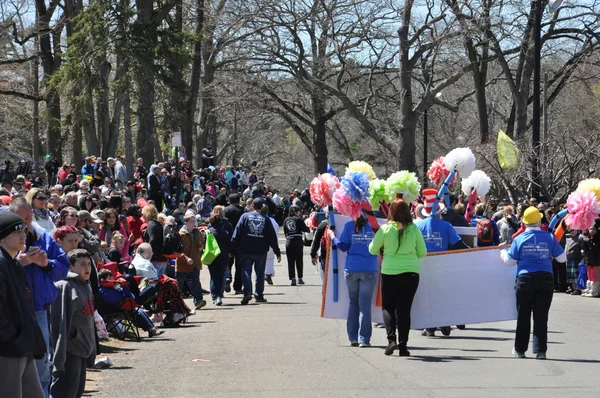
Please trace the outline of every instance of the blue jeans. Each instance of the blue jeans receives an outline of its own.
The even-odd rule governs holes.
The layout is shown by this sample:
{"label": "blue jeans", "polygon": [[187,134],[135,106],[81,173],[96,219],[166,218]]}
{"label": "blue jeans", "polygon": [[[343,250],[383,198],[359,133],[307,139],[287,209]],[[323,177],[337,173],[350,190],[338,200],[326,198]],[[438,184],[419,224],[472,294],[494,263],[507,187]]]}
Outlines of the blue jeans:
{"label": "blue jeans", "polygon": [[36,321],[42,332],[46,346],[47,354],[41,359],[35,361],[42,388],[46,398],[48,398],[50,389],[51,379],[50,359],[51,355],[50,342],[50,335],[48,319],[48,313],[45,309],[41,311],[36,311],[35,314]]}
{"label": "blue jeans", "polygon": [[244,296],[252,296],[252,267],[254,264],[254,270],[256,275],[255,292],[255,297],[262,297],[264,290],[264,275],[265,271],[267,254],[262,255],[260,254],[242,254],[241,259],[243,278],[243,288]]}
{"label": "blue jeans", "polygon": [[214,263],[208,266],[211,278],[210,281],[210,291],[212,299],[214,300],[218,297],[223,298],[226,283],[226,279],[227,271],[229,268],[228,263],[220,263],[212,262]]}
{"label": "blue jeans", "polygon": [[156,269],[158,276],[159,277],[164,274],[166,273],[168,263],[153,263],[153,265]]}
{"label": "blue jeans", "polygon": [[347,320],[347,333],[350,341],[357,341],[360,343],[369,343],[372,334],[371,315],[371,308],[373,295],[377,281],[377,272],[344,272],[347,284],[350,302],[349,305]]}
{"label": "blue jeans", "polygon": [[190,273],[183,273],[181,272],[177,273],[176,279],[181,291],[183,290],[183,287],[188,274],[190,275],[191,280],[191,284],[190,289],[192,294],[194,298],[194,305],[203,300],[202,288],[200,281],[200,270],[195,267],[194,266],[194,270]]}

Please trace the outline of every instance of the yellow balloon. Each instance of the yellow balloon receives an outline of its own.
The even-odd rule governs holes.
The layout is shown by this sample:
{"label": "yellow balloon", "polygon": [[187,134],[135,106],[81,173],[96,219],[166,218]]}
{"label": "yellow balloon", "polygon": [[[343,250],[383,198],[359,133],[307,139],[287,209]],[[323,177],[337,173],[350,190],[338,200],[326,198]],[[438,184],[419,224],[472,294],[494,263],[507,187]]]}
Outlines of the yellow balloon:
{"label": "yellow balloon", "polygon": [[590,179],[588,179],[584,180],[579,183],[576,191],[580,193],[593,192],[596,196],[600,201],[600,179],[594,178]]}

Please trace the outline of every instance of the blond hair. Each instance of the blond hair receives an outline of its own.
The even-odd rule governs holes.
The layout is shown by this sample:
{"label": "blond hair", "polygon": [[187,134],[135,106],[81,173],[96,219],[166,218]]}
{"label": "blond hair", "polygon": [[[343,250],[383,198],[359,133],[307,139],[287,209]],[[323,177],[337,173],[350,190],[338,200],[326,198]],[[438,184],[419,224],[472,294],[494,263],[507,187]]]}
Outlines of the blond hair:
{"label": "blond hair", "polygon": [[158,215],[158,212],[155,206],[151,205],[148,205],[143,207],[142,211],[142,215],[145,220],[149,222],[149,221],[157,219]]}
{"label": "blond hair", "polygon": [[224,217],[225,219],[224,207],[219,205],[217,206],[215,206],[212,211],[212,215],[217,215],[223,219]]}

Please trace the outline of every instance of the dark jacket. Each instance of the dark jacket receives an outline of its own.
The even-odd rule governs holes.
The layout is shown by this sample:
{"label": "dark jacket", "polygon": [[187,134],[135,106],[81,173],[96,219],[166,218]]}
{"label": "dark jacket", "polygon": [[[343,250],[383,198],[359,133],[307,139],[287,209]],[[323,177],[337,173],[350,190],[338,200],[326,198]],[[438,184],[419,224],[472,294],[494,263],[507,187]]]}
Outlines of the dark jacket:
{"label": "dark jacket", "polygon": [[284,233],[288,241],[294,239],[303,239],[303,232],[310,233],[310,229],[306,226],[302,217],[290,216],[285,219],[283,225],[284,229]]}
{"label": "dark jacket", "polygon": [[458,227],[471,227],[471,224],[461,215],[452,208],[446,208],[442,213],[442,219],[448,222],[453,226]]}
{"label": "dark jacket", "polygon": [[83,358],[89,358],[96,355],[96,334],[94,320],[94,300],[92,290],[88,282],[81,279],[78,274],[69,272],[66,279],[56,283],[59,294],[52,306],[51,315],[51,321],[54,372],[65,371],[65,362],[68,354]]}
{"label": "dark jacket", "polygon": [[214,236],[219,246],[221,253],[209,266],[210,267],[216,265],[229,265],[229,253],[230,253],[232,244],[231,239],[231,234],[227,229],[225,224],[221,223],[220,225],[216,227],[211,225],[209,230]]}
{"label": "dark jacket", "polygon": [[0,356],[17,358],[32,356],[40,360],[46,352],[46,347],[42,333],[35,319],[33,311],[31,294],[27,282],[26,274],[22,266],[7,253],[4,249],[0,248]]}
{"label": "dark jacket", "polygon": [[326,219],[321,222],[315,231],[312,243],[310,252],[311,258],[317,257],[317,254],[320,250],[319,259],[326,259],[326,247],[322,247],[322,239],[328,227],[328,220]]}
{"label": "dark jacket", "polygon": [[583,255],[581,251],[583,248],[583,243],[584,243],[582,235],[578,235],[574,237],[567,234],[566,236],[565,251],[567,256],[567,260],[581,262]]}
{"label": "dark jacket", "polygon": [[234,228],[236,227],[240,219],[244,213],[244,208],[238,205],[231,204],[224,209],[225,216],[230,223],[231,223]]}
{"label": "dark jacket", "polygon": [[143,237],[144,241],[152,246],[153,251],[152,262],[165,262],[166,258],[162,255],[163,239],[163,226],[156,220],[151,220],[148,224],[145,232]]}
{"label": "dark jacket", "polygon": [[596,234],[593,238],[583,242],[583,248],[585,253],[586,259],[586,265],[591,266],[600,266],[600,234]]}
{"label": "dark jacket", "polygon": [[277,257],[281,255],[278,243],[277,236],[272,224],[266,216],[256,211],[243,214],[234,231],[233,238],[233,245],[239,254],[243,255],[247,254],[266,255],[271,247]]}

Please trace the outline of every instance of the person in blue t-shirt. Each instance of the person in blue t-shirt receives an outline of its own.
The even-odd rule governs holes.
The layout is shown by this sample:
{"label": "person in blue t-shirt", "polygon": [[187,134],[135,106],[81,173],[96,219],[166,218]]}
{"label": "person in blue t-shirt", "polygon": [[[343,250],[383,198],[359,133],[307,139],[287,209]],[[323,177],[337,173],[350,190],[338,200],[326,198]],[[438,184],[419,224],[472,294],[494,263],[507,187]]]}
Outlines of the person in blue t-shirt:
{"label": "person in blue t-shirt", "polygon": [[[526,228],[525,232],[514,239],[508,250],[502,249],[501,255],[504,262],[509,265],[517,265],[516,296],[518,314],[515,341],[513,355],[519,358],[525,358],[525,353],[528,348],[532,311],[534,320],[533,333],[533,351],[537,359],[546,359],[547,345],[547,329],[548,315],[553,295],[554,284],[552,262],[553,257],[559,263],[566,263],[566,255],[563,249],[553,235],[540,229],[542,216],[536,207],[529,207],[525,212],[522,220]],[[505,247],[509,245],[504,243],[500,247]]]}
{"label": "person in blue t-shirt", "polygon": [[[445,205],[439,204],[434,215],[432,215],[434,201],[437,195],[437,190],[433,189],[424,189],[422,192],[425,203],[419,214],[422,220],[416,222],[415,224],[422,234],[427,248],[428,253],[470,248],[463,241],[454,228],[449,222],[441,219],[441,215],[445,209]],[[434,337],[437,328],[427,328],[422,331],[422,336]],[[443,334],[447,336],[451,333],[451,326],[445,326],[440,328]],[[459,329],[464,329],[464,325],[458,325]]]}
{"label": "person in blue t-shirt", "polygon": [[377,257],[370,254],[368,248],[374,236],[373,230],[364,216],[346,223],[340,239],[336,238],[332,230],[327,233],[339,250],[347,253],[344,271],[350,300],[347,321],[347,333],[352,346],[370,347],[370,340],[372,332],[371,315],[372,298],[378,279],[378,270]]}

